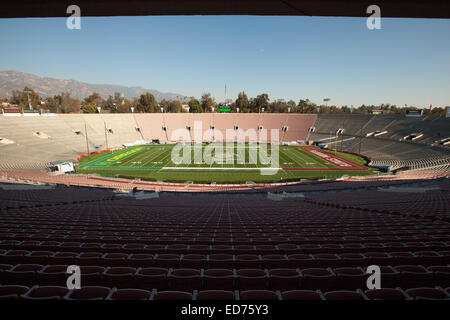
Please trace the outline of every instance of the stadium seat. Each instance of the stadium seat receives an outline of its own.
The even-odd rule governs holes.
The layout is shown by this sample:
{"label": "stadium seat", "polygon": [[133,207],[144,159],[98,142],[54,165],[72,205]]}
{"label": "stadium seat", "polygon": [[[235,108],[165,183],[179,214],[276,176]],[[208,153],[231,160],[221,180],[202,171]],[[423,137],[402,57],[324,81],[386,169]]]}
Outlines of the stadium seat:
{"label": "stadium seat", "polygon": [[180,291],[157,291],[152,294],[152,300],[192,300],[192,293]]}
{"label": "stadium seat", "polygon": [[99,266],[87,266],[83,265],[79,267],[82,275],[81,280],[81,286],[101,286],[103,283],[103,274],[105,270],[105,267]]}
{"label": "stadium seat", "polygon": [[393,268],[400,273],[401,285],[402,288],[414,288],[420,285],[429,286],[427,285],[432,285],[433,281],[433,273],[422,266],[412,265],[400,265]]}
{"label": "stadium seat", "polygon": [[280,298],[279,293],[274,291],[264,290],[248,290],[244,291],[240,291],[239,294],[239,299],[242,300],[279,300]]}
{"label": "stadium seat", "polygon": [[136,269],[132,267],[107,267],[103,274],[102,278],[106,286],[110,287],[123,288],[130,288],[134,283],[134,277],[136,273]]}
{"label": "stadium seat", "polygon": [[408,297],[404,291],[402,289],[398,288],[383,288],[379,289],[365,290],[365,294],[369,300],[404,300],[408,299]]}
{"label": "stadium seat", "polygon": [[301,269],[301,287],[305,289],[312,290],[316,290],[321,289],[319,290],[326,291],[333,290],[336,286],[336,276],[331,269],[327,268],[310,268],[306,269]]}
{"label": "stadium seat", "polygon": [[168,288],[168,283],[167,278],[169,270],[165,268],[150,267],[148,268],[139,268],[135,276],[135,285],[137,288],[149,290],[154,288],[163,289]]}
{"label": "stadium seat", "polygon": [[266,289],[267,287],[268,276],[265,270],[259,269],[239,269],[236,273],[236,287],[238,290],[259,289]]}
{"label": "stadium seat", "polygon": [[359,291],[349,291],[341,290],[339,291],[332,291],[326,292],[325,291],[324,296],[326,300],[367,300],[367,298],[363,292]]}
{"label": "stadium seat", "polygon": [[434,281],[434,285],[438,285],[444,287],[450,286],[450,266],[429,266],[431,267],[427,267],[427,270],[433,273]]}
{"label": "stadium seat", "polygon": [[108,300],[149,300],[150,298],[151,292],[149,291],[138,289],[112,289],[107,299]]}
{"label": "stadium seat", "polygon": [[106,299],[109,295],[111,291],[111,289],[106,287],[94,286],[85,286],[80,289],[76,290],[71,290],[69,294],[63,299],[68,300],[102,300]]}
{"label": "stadium seat", "polygon": [[209,266],[209,268],[233,268],[234,266],[234,256],[230,254],[212,254],[207,258],[209,258],[208,262]]}
{"label": "stadium seat", "polygon": [[318,290],[319,291],[307,290],[288,290],[290,291],[285,291],[281,292],[281,296],[283,300],[323,300],[324,298],[322,293]]}
{"label": "stadium seat", "polygon": [[176,291],[192,291],[200,288],[202,284],[202,280],[200,270],[194,269],[174,269],[169,272],[168,276],[169,284],[170,288]]}
{"label": "stadium seat", "polygon": [[333,271],[336,276],[336,287],[340,289],[353,290],[360,289],[366,287],[366,280],[368,276],[361,268],[357,267],[343,267],[341,268],[334,268]]}
{"label": "stadium seat", "polygon": [[23,294],[27,293],[30,289],[30,288],[26,286],[16,285],[5,285],[1,286],[0,284],[0,300],[13,300],[20,299]]}
{"label": "stadium seat", "polygon": [[69,291],[70,290],[65,287],[59,286],[34,286],[34,287],[30,289],[27,293],[22,296],[23,298],[31,300],[60,300],[64,298],[69,292]]}
{"label": "stadium seat", "polygon": [[289,290],[295,290],[300,288],[300,275],[298,269],[289,269],[282,268],[278,269],[273,269],[269,270],[269,277],[268,281],[270,290],[278,290],[282,291]]}
{"label": "stadium seat", "polygon": [[261,259],[259,255],[251,254],[240,254],[235,256],[235,264],[236,268],[259,268],[261,265]]}
{"label": "stadium seat", "polygon": [[51,285],[58,286],[65,286],[69,274],[66,274],[68,265],[48,265],[41,270],[37,272],[37,279],[36,284],[47,286]]}
{"label": "stadium seat", "polygon": [[180,256],[176,254],[159,254],[154,257],[154,265],[155,267],[166,268],[178,268],[180,264]]}
{"label": "stadium seat", "polygon": [[128,259],[130,266],[136,267],[143,267],[143,268],[147,267],[151,267],[153,264],[153,255],[149,254],[141,253],[132,253],[134,254],[130,254]]}
{"label": "stadium seat", "polygon": [[411,288],[406,290],[406,293],[412,298],[416,300],[439,300],[443,299],[447,300],[450,299],[450,296],[443,290],[439,288],[423,287],[419,287],[421,288]]}
{"label": "stadium seat", "polygon": [[37,275],[38,271],[41,271],[44,267],[43,265],[35,264],[20,264],[15,266],[11,269],[7,271],[5,275],[3,280],[3,284],[21,284],[31,286],[37,283]]}
{"label": "stadium seat", "polygon": [[199,291],[197,295],[197,300],[233,300],[235,299],[235,295],[233,291],[221,290],[202,290],[204,291]]}
{"label": "stadium seat", "polygon": [[288,255],[288,264],[290,268],[295,268],[304,269],[314,267],[315,263],[314,259],[311,255],[307,254],[294,254],[292,255]]}
{"label": "stadium seat", "polygon": [[283,267],[287,265],[287,256],[283,255],[276,254],[273,254],[269,255],[262,255],[262,259],[261,263],[264,268],[272,269],[279,268]]}
{"label": "stadium seat", "polygon": [[233,290],[234,288],[235,276],[233,270],[227,269],[205,269],[203,276],[204,288],[207,290],[219,289],[224,290]]}
{"label": "stadium seat", "polygon": [[207,256],[204,254],[185,254],[181,259],[181,266],[184,268],[199,268],[197,269],[206,268],[207,266]]}

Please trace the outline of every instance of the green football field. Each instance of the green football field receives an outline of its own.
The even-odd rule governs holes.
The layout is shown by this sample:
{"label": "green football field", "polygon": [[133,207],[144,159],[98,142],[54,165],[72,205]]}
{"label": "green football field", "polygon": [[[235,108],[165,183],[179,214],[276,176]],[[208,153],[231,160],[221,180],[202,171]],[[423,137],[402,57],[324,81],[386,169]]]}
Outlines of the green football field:
{"label": "green football field", "polygon": [[140,178],[146,180],[172,182],[182,182],[191,181],[199,183],[231,183],[292,181],[304,178],[308,179],[335,178],[344,175],[362,175],[373,174],[376,170],[365,168],[366,160],[356,155],[323,150],[315,147],[279,146],[273,148],[265,145],[259,146],[255,144],[231,144],[213,143],[215,144],[191,145],[174,144],[158,145],[145,145],[130,147],[122,150],[101,152],[81,158],[78,171],[84,173],[96,173],[104,176],[128,178]]}

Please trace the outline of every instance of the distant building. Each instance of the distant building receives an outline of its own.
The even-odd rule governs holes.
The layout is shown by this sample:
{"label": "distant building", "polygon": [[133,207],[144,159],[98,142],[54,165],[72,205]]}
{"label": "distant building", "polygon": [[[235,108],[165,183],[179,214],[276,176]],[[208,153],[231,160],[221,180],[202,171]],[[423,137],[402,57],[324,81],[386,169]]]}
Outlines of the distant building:
{"label": "distant building", "polygon": [[187,112],[189,112],[190,108],[188,104],[184,103],[183,105],[182,103],[182,108]]}

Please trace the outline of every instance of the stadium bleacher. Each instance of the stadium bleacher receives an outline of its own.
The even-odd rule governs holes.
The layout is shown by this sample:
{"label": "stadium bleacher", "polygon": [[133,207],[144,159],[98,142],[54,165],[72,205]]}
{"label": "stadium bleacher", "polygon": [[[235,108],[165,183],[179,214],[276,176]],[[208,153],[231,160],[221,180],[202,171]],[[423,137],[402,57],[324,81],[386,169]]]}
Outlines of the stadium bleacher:
{"label": "stadium bleacher", "polygon": [[[398,116],[347,115],[243,114],[174,114],[83,115],[74,114],[29,119],[0,117],[0,136],[15,142],[0,146],[0,199],[0,299],[47,300],[101,299],[192,300],[361,300],[384,299],[391,300],[450,299],[449,290],[450,285],[449,148],[431,145],[438,133],[448,136],[448,120],[438,117],[408,119]],[[237,125],[240,130],[257,129],[261,125],[266,129],[288,127],[281,137],[284,142],[329,139],[329,131],[344,129],[343,136],[361,144],[361,153],[371,159],[371,165],[389,168],[394,172],[373,176],[351,177],[334,180],[271,184],[222,185],[205,185],[150,182],[76,174],[58,175],[43,170],[54,160],[73,159],[86,152],[86,141],[91,151],[106,148],[105,127],[109,148],[140,140],[169,142],[176,127],[194,126],[195,120],[202,121],[204,134],[212,126],[221,131]],[[67,265],[80,265],[82,274],[82,290],[66,289]],[[367,289],[368,265],[377,265],[381,268],[382,289]],[[425,135],[417,141],[399,141],[413,129]],[[358,146],[338,142],[336,148],[359,153]],[[385,135],[365,137],[369,130],[388,130]],[[131,191],[136,189],[150,196],[141,200]],[[316,127],[315,132],[309,133],[309,127]]]}

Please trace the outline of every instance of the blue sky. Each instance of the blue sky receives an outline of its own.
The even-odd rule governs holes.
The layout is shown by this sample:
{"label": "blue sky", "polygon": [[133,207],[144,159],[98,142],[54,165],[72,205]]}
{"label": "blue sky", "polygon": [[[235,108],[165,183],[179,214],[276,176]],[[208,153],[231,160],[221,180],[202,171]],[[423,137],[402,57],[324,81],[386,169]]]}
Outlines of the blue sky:
{"label": "blue sky", "polygon": [[350,105],[392,103],[397,105],[436,106],[450,105],[450,20],[428,19],[382,19],[382,30],[368,30],[364,18],[274,17],[236,16],[191,16],[187,17],[133,17],[81,18],[81,30],[68,30],[64,18],[40,19],[0,19],[0,35],[2,46],[0,54],[0,70],[15,70],[49,77],[71,79],[92,83],[106,83],[130,86],[142,86],[146,88],[198,97],[204,92],[211,92],[218,102],[224,100],[224,85],[227,84],[227,97],[235,99],[238,92],[244,91],[251,97],[267,92],[272,100],[280,98],[298,100],[305,97],[319,104],[325,96],[331,99],[330,104]]}

